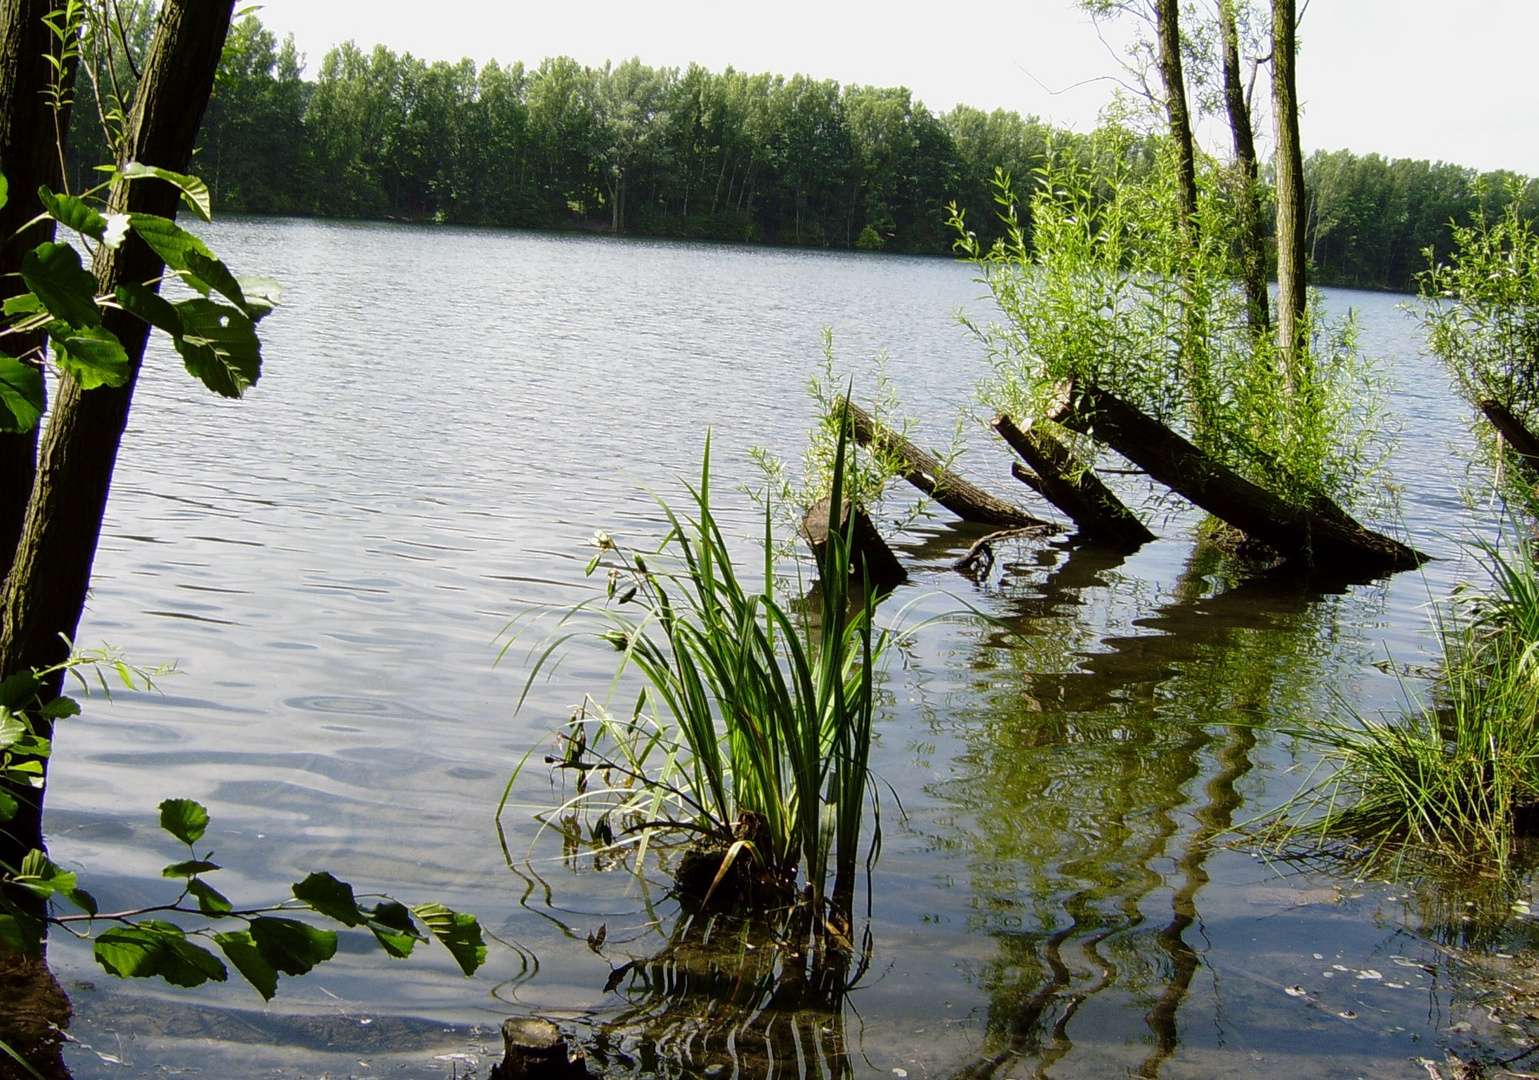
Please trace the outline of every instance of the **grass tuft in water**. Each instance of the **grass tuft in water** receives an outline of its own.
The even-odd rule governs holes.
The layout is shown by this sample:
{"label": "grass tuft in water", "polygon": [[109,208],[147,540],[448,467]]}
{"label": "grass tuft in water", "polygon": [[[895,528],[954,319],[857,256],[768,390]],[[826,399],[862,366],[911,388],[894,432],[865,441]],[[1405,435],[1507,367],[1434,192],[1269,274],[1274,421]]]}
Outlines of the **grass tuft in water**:
{"label": "grass tuft in water", "polygon": [[[610,857],[634,857],[638,872],[653,838],[695,838],[673,868],[678,891],[697,900],[782,907],[800,898],[840,914],[813,918],[815,935],[847,936],[866,801],[876,805],[869,771],[875,668],[891,638],[874,625],[874,595],[851,585],[851,533],[834,530],[824,550],[817,599],[798,611],[776,599],[771,508],[766,506],[762,585],[744,583],[712,508],[709,439],[698,485],[688,485],[688,513],[658,500],[671,529],[656,553],[645,555],[622,547],[602,532],[587,573],[608,572],[605,597],[563,612],[558,629],[536,649],[530,683],[567,641],[597,635],[620,653],[610,699],[637,673],[642,686],[634,708],[619,716],[590,697],[560,736],[560,752],[546,761],[577,775],[577,792],[546,820],[563,822],[568,841],[580,840]],[[832,519],[838,522],[846,485],[843,441],[835,452]],[[878,819],[867,857],[874,858],[881,838]],[[564,631],[574,619],[588,625]]]}

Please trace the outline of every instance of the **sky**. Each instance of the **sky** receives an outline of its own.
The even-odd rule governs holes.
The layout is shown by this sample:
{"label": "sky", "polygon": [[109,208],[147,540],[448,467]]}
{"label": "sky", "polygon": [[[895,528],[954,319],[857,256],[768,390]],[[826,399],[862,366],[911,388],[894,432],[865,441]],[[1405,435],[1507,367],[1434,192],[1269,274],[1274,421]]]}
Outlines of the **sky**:
{"label": "sky", "polygon": [[[314,75],[327,48],[350,38],[367,49],[378,43],[429,60],[521,61],[530,66],[561,53],[593,66],[634,56],[651,65],[798,73],[850,83],[907,87],[934,112],[960,103],[1036,115],[1078,130],[1089,130],[1116,89],[1127,25],[1096,27],[1072,0],[1019,0],[999,5],[821,0],[729,5],[701,0],[589,0],[583,3],[463,0],[438,6],[403,0],[266,0],[258,16],[281,37],[292,32]],[[1539,81],[1533,74],[1532,44],[1539,39],[1539,0],[1310,0],[1301,3],[1299,79],[1304,147],[1449,161],[1483,170],[1502,168],[1539,176]],[[1256,96],[1266,97],[1265,75]]]}

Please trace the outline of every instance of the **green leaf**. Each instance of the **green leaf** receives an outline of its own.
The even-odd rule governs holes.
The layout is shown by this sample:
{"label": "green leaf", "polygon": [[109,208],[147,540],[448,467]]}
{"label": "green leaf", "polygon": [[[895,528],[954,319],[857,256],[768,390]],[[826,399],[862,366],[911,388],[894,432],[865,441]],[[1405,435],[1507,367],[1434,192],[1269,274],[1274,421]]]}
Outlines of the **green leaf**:
{"label": "green leaf", "polygon": [[256,917],[250,921],[250,933],[264,959],[276,970],[291,975],[302,975],[318,964],[331,959],[336,952],[337,938],[336,932],[317,929],[297,920],[273,917]]}
{"label": "green leaf", "polygon": [[185,256],[187,271],[208,287],[198,290],[207,294],[210,289],[218,292],[244,311],[246,307],[246,299],[240,285],[222,261],[216,257],[208,256],[196,251],[188,251]]}
{"label": "green leaf", "polygon": [[179,189],[185,202],[205,221],[211,221],[211,203],[209,191],[205,183],[198,178],[137,162],[130,162],[116,172],[118,179],[133,180],[155,177],[171,183]]}
{"label": "green leaf", "polygon": [[245,298],[245,309],[254,321],[259,321],[281,303],[281,285],[274,279],[267,277],[247,275],[239,275],[236,279]]}
{"label": "green leaf", "polygon": [[276,992],[278,973],[265,958],[248,930],[228,933],[216,933],[213,939],[237,970],[259,993],[266,1000],[271,1000]]}
{"label": "green leaf", "polygon": [[42,372],[35,367],[8,356],[0,355],[0,432],[21,433],[33,430],[41,416],[45,405],[45,391]]}
{"label": "green leaf", "polygon": [[393,900],[380,901],[372,910],[366,910],[367,925],[383,949],[393,958],[407,958],[417,942],[427,940],[417,929],[409,910],[403,905]]}
{"label": "green leaf", "polygon": [[116,387],[124,385],[130,377],[131,367],[127,353],[115,335],[103,327],[70,329],[64,322],[54,322],[49,329],[50,337],[55,347],[55,361],[87,390],[104,385]]}
{"label": "green leaf", "polygon": [[44,243],[24,255],[21,270],[22,279],[51,314],[77,328],[94,328],[101,324],[101,314],[95,302],[96,278],[82,266],[78,252],[68,244]]}
{"label": "green leaf", "polygon": [[57,720],[64,719],[78,715],[81,711],[78,703],[72,698],[65,696],[60,696],[47,703],[41,710],[41,714],[51,720]]}
{"label": "green leaf", "polygon": [[42,303],[35,294],[29,292],[4,300],[3,311],[5,315],[10,316],[20,314],[34,314],[44,311]]}
{"label": "green leaf", "polygon": [[358,907],[350,884],[338,880],[328,872],[315,872],[292,887],[293,895],[319,913],[351,927],[358,926],[366,920]]}
{"label": "green leaf", "polygon": [[89,915],[94,916],[99,913],[99,907],[94,895],[85,890],[76,888],[63,894],[75,907]]}
{"label": "green leaf", "polygon": [[200,879],[194,878],[188,882],[187,889],[198,901],[200,912],[211,917],[220,918],[230,913],[232,909],[230,901],[217,890]]}
{"label": "green leaf", "polygon": [[135,213],[129,215],[129,225],[162,259],[172,270],[183,271],[188,269],[186,259],[188,252],[195,252],[212,259],[212,254],[198,237],[183,229],[170,219],[151,214]]}
{"label": "green leaf", "polygon": [[63,870],[55,864],[40,849],[33,849],[23,858],[18,874],[10,881],[41,899],[48,899],[56,893],[67,895],[76,890],[76,875]]}
{"label": "green leaf", "polygon": [[466,976],[472,975],[486,959],[487,951],[479,924],[474,916],[455,912],[438,903],[415,905],[410,909],[448,949]]}
{"label": "green leaf", "polygon": [[34,957],[40,955],[44,925],[39,921],[18,913],[0,913],[0,943],[15,951]]}
{"label": "green leaf", "polygon": [[186,799],[167,799],[160,804],[160,827],[189,846],[202,837],[209,823],[209,817],[205,808],[195,801]]}
{"label": "green leaf", "polygon": [[15,711],[22,711],[33,703],[41,682],[31,670],[23,670],[0,682],[0,705]]}
{"label": "green leaf", "polygon": [[16,716],[8,711],[0,714],[0,750],[5,750],[12,747],[23,738],[30,734],[30,729]]}
{"label": "green leaf", "polygon": [[13,797],[3,790],[0,790],[0,824],[12,820],[19,809],[19,804]]}
{"label": "green leaf", "polygon": [[161,875],[166,878],[189,877],[222,869],[218,864],[202,860],[190,860],[164,867]]}
{"label": "green leaf", "polygon": [[188,371],[217,394],[236,399],[261,376],[260,342],[251,319],[235,308],[204,299],[194,298],[174,304],[185,332],[175,343]]}
{"label": "green leaf", "polygon": [[79,197],[71,195],[56,195],[46,186],[41,186],[38,191],[39,200],[54,220],[68,228],[97,240],[102,240],[108,225],[107,219],[92,206]]}
{"label": "green leaf", "polygon": [[141,284],[125,284],[117,287],[115,295],[120,305],[127,311],[148,324],[176,338],[183,334],[183,326],[175,307],[153,290]]}
{"label": "green leaf", "polygon": [[0,175],[0,208],[2,208],[8,203],[8,180],[2,175]]}
{"label": "green leaf", "polygon": [[96,937],[94,952],[98,963],[110,973],[122,977],[161,977],[171,984],[184,987],[194,987],[210,980],[224,982],[228,976],[226,967],[208,950],[187,940],[184,932],[173,924],[152,920],[141,923],[111,928]]}

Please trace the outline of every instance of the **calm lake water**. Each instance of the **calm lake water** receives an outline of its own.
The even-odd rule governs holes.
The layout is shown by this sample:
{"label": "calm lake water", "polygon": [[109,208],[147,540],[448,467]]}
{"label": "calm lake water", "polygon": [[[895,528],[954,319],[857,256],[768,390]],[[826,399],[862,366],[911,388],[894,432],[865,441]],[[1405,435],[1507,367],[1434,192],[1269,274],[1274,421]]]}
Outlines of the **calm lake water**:
{"label": "calm lake water", "polygon": [[[845,370],[862,375],[880,350],[905,408],[941,443],[986,365],[953,313],[988,314],[968,267],[928,260],[382,225],[250,220],[211,227],[210,244],[235,267],[281,279],[287,302],[264,326],[265,377],[245,402],[213,399],[161,348],[148,365],[118,470],[81,643],[120,645],[136,663],[176,662],[157,693],[96,697],[58,736],[47,823],[56,859],[85,873],[105,909],[166,898],[159,867],[182,856],[154,824],[162,797],[195,797],[209,806],[221,888],[240,903],[277,900],[306,871],[326,867],[358,888],[472,910],[501,941],[475,979],[462,979],[441,949],[395,964],[358,941],[310,977],[285,981],[270,1007],[240,985],[185,991],[106,977],[78,944],[55,940],[50,957],[77,1010],[69,1059],[78,1076],[482,1076],[500,1051],[495,1029],[505,1015],[537,1011],[664,1073],[966,1077],[1425,1076],[1416,1058],[1514,1037],[1475,1003],[1486,987],[1440,946],[1469,926],[1418,889],[1278,865],[1211,836],[1293,795],[1311,763],[1280,730],[1342,708],[1393,709],[1432,656],[1428,604],[1481,572],[1459,545],[1494,514],[1465,508],[1465,414],[1392,296],[1332,291],[1330,307],[1359,312],[1366,351],[1384,358],[1403,437],[1392,465],[1401,528],[1438,562],[1388,581],[1321,596],[1284,581],[1239,578],[1191,538],[1195,515],[1161,503],[1151,518],[1162,538],[1126,560],[1057,540],[1020,545],[980,584],[947,568],[979,533],[938,516],[901,536],[917,620],[971,603],[1018,628],[1013,638],[976,621],[929,624],[887,675],[874,767],[901,800],[885,797],[885,847],[872,884],[872,966],[839,1014],[733,1011],[708,994],[666,1004],[632,977],[606,993],[611,969],[669,948],[674,906],[627,875],[564,862],[551,842],[529,854],[549,893],[508,869],[491,818],[512,767],[612,672],[606,655],[579,649],[516,715],[523,652],[495,666],[500,628],[531,605],[584,598],[585,538],[600,527],[641,547],[663,535],[652,497],[697,470],[708,429],[721,490],[757,478],[745,451],[758,444],[794,460],[803,448],[825,325]],[[514,792],[508,845],[521,862],[560,783],[533,766]],[[975,425],[964,470],[1014,499],[1008,451]],[[1493,950],[1523,944],[1524,925],[1489,928]],[[727,518],[746,538],[754,525],[742,504]],[[713,985],[681,965],[674,985]],[[585,941],[604,925],[603,956]]]}

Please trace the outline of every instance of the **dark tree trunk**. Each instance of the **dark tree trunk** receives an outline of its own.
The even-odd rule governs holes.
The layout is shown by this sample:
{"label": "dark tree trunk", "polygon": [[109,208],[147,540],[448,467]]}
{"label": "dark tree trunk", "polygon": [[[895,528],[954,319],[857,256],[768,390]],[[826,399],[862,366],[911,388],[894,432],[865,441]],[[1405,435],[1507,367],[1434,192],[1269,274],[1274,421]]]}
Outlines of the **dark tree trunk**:
{"label": "dark tree trunk", "polygon": [[1030,470],[1015,464],[1011,473],[1069,516],[1085,539],[1105,542],[1129,550],[1156,538],[1143,524],[1091,470],[1075,460],[1069,448],[1051,434],[1032,428],[1022,431],[1008,416],[1000,415],[991,420],[991,426],[1026,462]]}
{"label": "dark tree trunk", "polygon": [[[149,326],[120,309],[104,313],[104,325],[119,337],[130,359],[130,377],[125,385],[83,391],[75,380],[65,377],[41,448],[37,478],[14,561],[0,594],[0,675],[57,664],[68,655],[64,636],[73,640],[85,600],[118,449],[127,420]],[[129,118],[123,158],[180,172],[186,171],[231,19],[233,0],[165,0]],[[119,283],[154,281],[164,269],[161,259],[132,232],[117,250],[99,248],[94,267],[100,290],[110,293]],[[179,197],[173,186],[155,179],[116,186],[110,200],[114,211],[175,216]],[[0,860],[41,844],[41,796],[28,790],[10,835],[0,839]]]}
{"label": "dark tree trunk", "polygon": [[878,424],[871,415],[853,403],[847,403],[851,431],[857,441],[866,446],[878,446],[896,456],[903,463],[903,479],[964,520],[989,525],[1007,527],[1043,526],[1057,532],[1056,526],[1037,518],[975,486],[947,468],[933,455],[921,449],[902,436]]}
{"label": "dark tree trunk", "polygon": [[[874,596],[886,595],[908,580],[907,572],[863,509],[855,508],[853,526],[850,530],[851,549],[850,574],[852,582],[858,585],[869,585]],[[813,505],[804,517],[800,531],[813,551],[815,564],[821,569],[825,563],[825,554],[830,528],[831,499],[824,498]],[[844,501],[839,529],[849,527],[848,518],[852,511],[849,503]]]}
{"label": "dark tree trunk", "polygon": [[1241,74],[1235,0],[1220,0],[1220,19],[1225,103],[1233,139],[1240,225],[1240,261],[1246,291],[1248,321],[1253,336],[1258,339],[1270,333],[1270,301],[1267,285],[1267,265],[1262,213],[1262,192],[1254,142],[1252,120]]}
{"label": "dark tree trunk", "polygon": [[[51,84],[53,69],[46,58],[59,44],[42,19],[54,9],[56,0],[6,0],[0,4],[0,171],[9,183],[9,199],[0,212],[0,301],[27,291],[18,275],[23,255],[37,245],[54,239],[54,223],[49,219],[22,229],[41,209],[34,195],[41,184],[60,189],[64,138],[69,128],[69,109],[63,109],[57,119],[45,91]],[[0,434],[0,579],[8,570],[21,532],[36,470],[37,428],[25,434]],[[20,358],[43,345],[46,338],[39,333],[23,338],[9,338],[4,348]],[[65,90],[73,83],[76,61],[67,64]]]}
{"label": "dark tree trunk", "polygon": [[1197,201],[1193,137],[1185,89],[1180,45],[1179,0],[1155,0],[1160,74],[1165,94],[1165,105],[1172,141],[1176,150],[1179,210],[1183,232],[1189,242],[1194,238]]}
{"label": "dark tree trunk", "polygon": [[1539,439],[1507,408],[1495,400],[1486,400],[1479,403],[1480,409],[1523,463],[1539,476]]}
{"label": "dark tree trunk", "polygon": [[1299,361],[1307,344],[1304,339],[1307,307],[1306,253],[1306,197],[1298,120],[1298,104],[1296,86],[1296,21],[1295,0],[1272,0],[1272,41],[1273,104],[1276,133],[1275,181],[1278,297],[1277,321],[1278,343],[1285,383],[1290,390],[1296,389]]}
{"label": "dark tree trunk", "polygon": [[1320,497],[1307,507],[1292,505],[1234,472],[1143,412],[1094,386],[1070,385],[1048,418],[1080,433],[1090,433],[1144,470],[1158,482],[1290,560],[1298,560],[1329,574],[1350,577],[1367,572],[1380,573],[1413,568],[1424,562],[1426,557],[1397,541],[1364,528],[1330,500]]}

